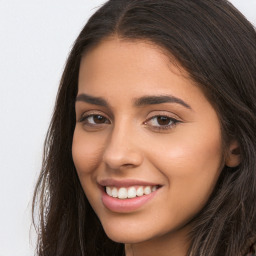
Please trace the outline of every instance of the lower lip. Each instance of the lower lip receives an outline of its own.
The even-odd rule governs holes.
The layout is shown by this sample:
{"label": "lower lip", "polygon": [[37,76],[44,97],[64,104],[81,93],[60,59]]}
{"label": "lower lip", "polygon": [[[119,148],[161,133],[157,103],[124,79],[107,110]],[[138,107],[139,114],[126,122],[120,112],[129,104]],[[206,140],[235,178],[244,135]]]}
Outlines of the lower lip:
{"label": "lower lip", "polygon": [[147,195],[144,195],[142,196],[129,199],[122,199],[114,198],[108,195],[107,194],[105,191],[102,191],[102,201],[104,206],[111,211],[121,213],[125,213],[132,212],[136,210],[137,210],[144,205],[154,197],[159,189],[157,189],[157,190]]}

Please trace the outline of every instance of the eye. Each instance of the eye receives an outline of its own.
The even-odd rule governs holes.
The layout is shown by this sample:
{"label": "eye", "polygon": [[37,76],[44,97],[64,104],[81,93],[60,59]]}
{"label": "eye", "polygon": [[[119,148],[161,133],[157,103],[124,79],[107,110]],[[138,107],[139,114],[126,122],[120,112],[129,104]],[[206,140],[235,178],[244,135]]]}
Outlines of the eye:
{"label": "eye", "polygon": [[166,116],[162,115],[160,115],[152,117],[145,122],[145,124],[150,126],[155,129],[159,130],[170,129],[179,122],[178,120],[171,117]]}
{"label": "eye", "polygon": [[83,115],[79,121],[80,122],[84,124],[84,125],[91,126],[97,126],[106,124],[110,124],[110,120],[104,116],[99,114],[90,114],[88,115]]}
{"label": "eye", "polygon": [[87,122],[91,124],[100,124],[109,123],[109,121],[104,116],[100,115],[92,115],[87,117]]}

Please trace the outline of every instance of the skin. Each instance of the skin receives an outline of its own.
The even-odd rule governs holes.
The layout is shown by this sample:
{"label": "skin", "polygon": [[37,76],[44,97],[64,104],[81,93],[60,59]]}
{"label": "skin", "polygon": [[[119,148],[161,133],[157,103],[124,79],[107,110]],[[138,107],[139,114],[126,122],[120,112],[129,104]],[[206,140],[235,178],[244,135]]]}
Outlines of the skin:
{"label": "skin", "polygon": [[[126,255],[141,255],[146,256],[155,255],[156,249],[161,256],[168,255],[185,256],[190,242],[188,234],[191,229],[189,222],[203,207],[211,194],[225,162],[222,144],[220,123],[216,112],[199,87],[190,80],[188,74],[180,67],[171,63],[169,59],[159,47],[143,41],[128,41],[114,37],[106,39],[86,54],[82,59],[80,67],[78,89],[78,99],[76,103],[76,117],[77,121],[74,133],[72,150],[73,158],[81,184],[88,199],[99,218],[106,233],[112,240],[126,244]],[[154,197],[137,210],[127,213],[122,213],[111,211],[104,206],[101,199],[102,192],[99,188],[98,181],[109,178],[117,180],[132,179],[154,183],[162,185]],[[171,95],[182,100],[187,106],[181,104],[177,102],[169,102],[157,104],[147,104],[138,106],[134,103],[138,98],[157,95]],[[107,102],[107,106],[87,102],[81,99],[81,94],[102,98]],[[165,116],[169,126],[163,125],[156,116]],[[86,116],[99,115],[101,119]],[[227,156],[228,161],[232,161],[232,156]],[[177,124],[171,121],[176,118]]]}

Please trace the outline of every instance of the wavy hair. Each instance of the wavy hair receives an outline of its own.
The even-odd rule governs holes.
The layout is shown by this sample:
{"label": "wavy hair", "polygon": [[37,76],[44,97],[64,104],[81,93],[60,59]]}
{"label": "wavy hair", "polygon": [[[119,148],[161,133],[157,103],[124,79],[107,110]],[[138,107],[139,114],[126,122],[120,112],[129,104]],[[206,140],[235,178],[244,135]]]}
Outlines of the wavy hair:
{"label": "wavy hair", "polygon": [[81,256],[124,255],[124,245],[111,241],[104,232],[100,222],[88,202],[80,183],[73,163],[71,150],[75,121],[75,100],[77,93],[80,60],[85,53],[109,36],[115,36],[127,40],[143,40],[158,45],[170,55],[170,62],[174,59],[190,74],[190,78],[201,88],[214,107],[220,119],[224,143],[236,138],[240,146],[241,162],[237,168],[224,167],[213,193],[205,206],[192,221],[191,245],[187,255],[191,256],[242,255],[247,240],[254,239],[256,234],[256,94],[256,34],[255,29],[238,10],[225,0],[110,0],[103,5],[89,20],[77,38],[67,61],[61,80],[53,115],[45,142],[42,169],[35,189],[33,203],[33,218],[40,218],[37,225],[34,220],[38,233],[37,256]]}

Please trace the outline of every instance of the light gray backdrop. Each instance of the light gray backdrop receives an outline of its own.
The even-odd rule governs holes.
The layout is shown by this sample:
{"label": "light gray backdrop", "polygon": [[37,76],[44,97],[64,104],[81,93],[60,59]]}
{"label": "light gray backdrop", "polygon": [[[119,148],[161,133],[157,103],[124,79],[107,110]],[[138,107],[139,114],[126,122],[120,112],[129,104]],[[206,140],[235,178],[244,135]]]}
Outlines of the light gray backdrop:
{"label": "light gray backdrop", "polygon": [[[31,200],[34,186],[40,169],[43,143],[50,119],[59,82],[66,58],[74,40],[90,15],[94,12],[96,7],[102,4],[105,0],[77,0],[73,1],[65,0],[46,0],[42,1],[36,0],[0,0],[0,256],[33,256],[35,237],[33,228],[29,239],[29,233],[31,222]],[[233,4],[245,14],[250,21],[256,24],[256,0],[231,0]]]}

